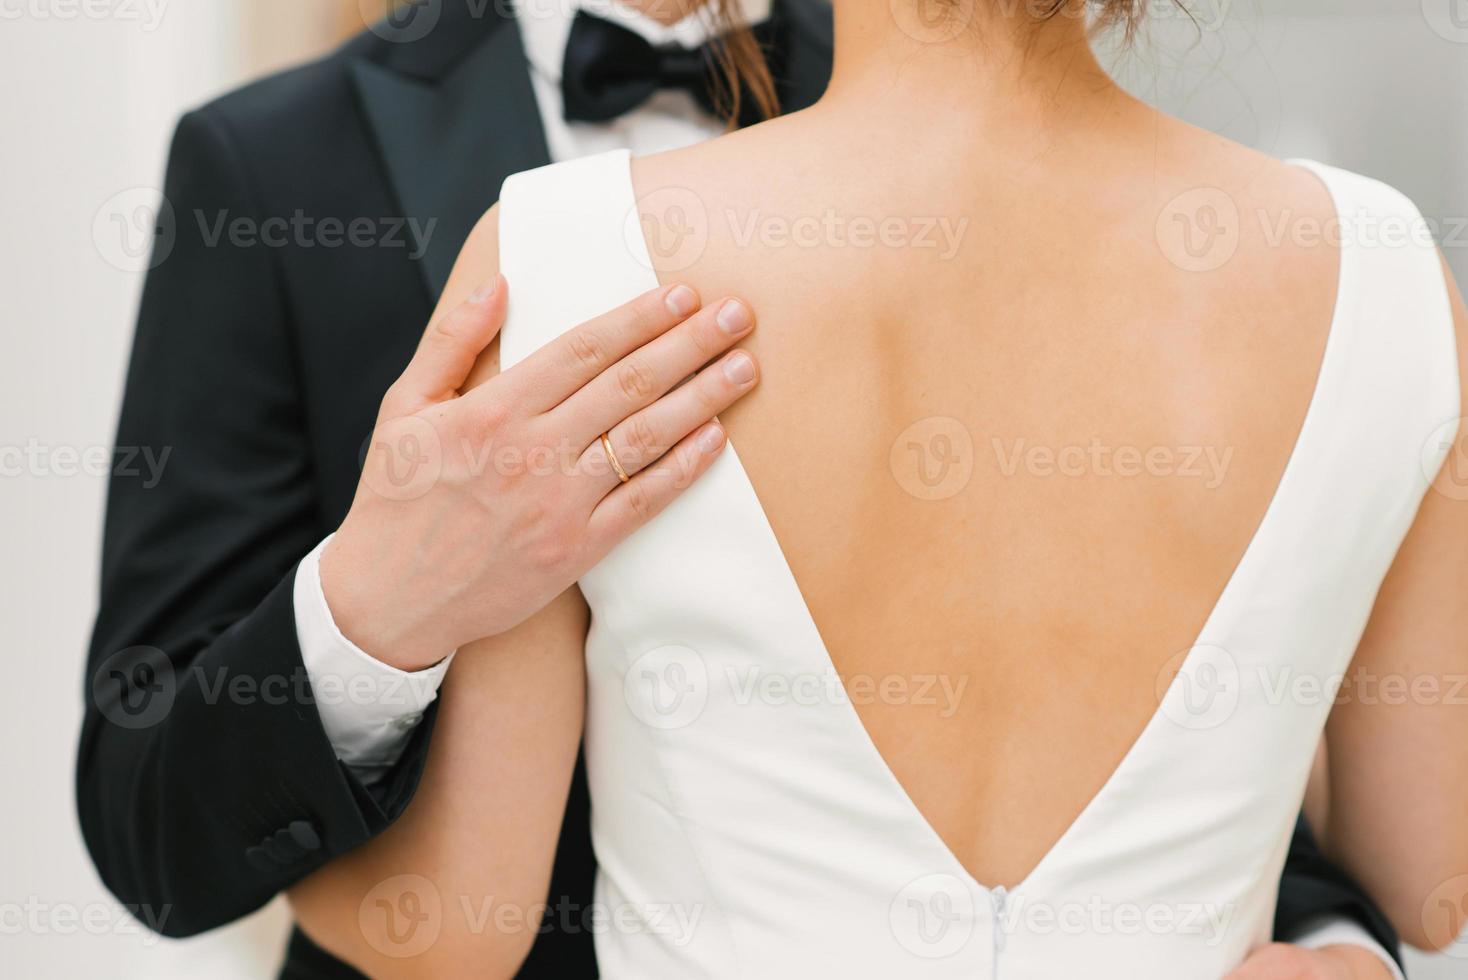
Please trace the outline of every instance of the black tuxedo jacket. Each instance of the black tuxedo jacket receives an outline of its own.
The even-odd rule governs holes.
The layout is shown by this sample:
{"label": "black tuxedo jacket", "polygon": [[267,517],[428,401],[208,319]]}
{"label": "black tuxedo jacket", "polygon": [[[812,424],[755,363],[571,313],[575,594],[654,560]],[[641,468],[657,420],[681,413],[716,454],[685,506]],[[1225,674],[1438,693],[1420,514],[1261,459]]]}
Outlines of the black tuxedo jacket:
{"label": "black tuxedo jacket", "polygon": [[[325,60],[256,83],[186,116],[177,128],[164,189],[173,220],[164,215],[145,287],[117,438],[122,451],[169,451],[160,481],[145,484],[119,466],[109,489],[99,611],[89,657],[86,713],[77,766],[78,807],[86,843],[108,888],[170,936],[193,935],[249,913],[318,866],[381,832],[411,800],[434,724],[431,708],[391,777],[368,791],[338,762],[319,721],[295,634],[292,587],[295,565],[346,515],[381,395],[408,361],[461,245],[508,175],[550,162],[518,32],[504,6],[475,0],[416,5],[410,22],[365,33]],[[552,881],[553,914],[523,970],[523,977],[594,977],[591,935],[580,925],[594,874],[584,777],[577,771]],[[1278,926],[1287,931],[1316,916],[1345,910],[1395,949],[1395,938],[1365,896],[1300,837],[1283,887]],[[810,105],[825,87],[831,60],[829,10],[818,0],[783,0],[776,13],[792,21],[780,92],[786,110]],[[296,934],[285,976],[325,978],[356,975]]]}

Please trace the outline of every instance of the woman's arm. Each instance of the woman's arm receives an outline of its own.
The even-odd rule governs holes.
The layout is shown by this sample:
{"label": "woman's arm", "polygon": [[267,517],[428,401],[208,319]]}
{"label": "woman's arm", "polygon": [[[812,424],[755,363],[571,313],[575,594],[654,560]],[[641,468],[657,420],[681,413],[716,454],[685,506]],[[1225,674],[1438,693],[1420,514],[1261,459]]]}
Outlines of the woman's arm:
{"label": "woman's arm", "polygon": [[[1351,872],[1379,902],[1405,940],[1417,947],[1440,949],[1452,943],[1468,909],[1468,498],[1468,424],[1462,425],[1433,491],[1428,492],[1379,594],[1340,700],[1328,721],[1328,812],[1318,828],[1323,849]],[[1448,272],[1457,330],[1462,388],[1468,393],[1468,312]]]}
{"label": "woman's arm", "polygon": [[[320,946],[372,977],[513,977],[531,947],[548,892],[551,870],[581,733],[584,711],[584,642],[589,612],[574,587],[516,629],[461,649],[443,687],[439,719],[418,793],[398,822],[379,837],[332,862],[288,892],[299,925]],[[474,288],[497,274],[497,212],[492,210],[473,232],[460,255],[433,320],[460,305]],[[479,358],[469,388],[497,374],[497,343]]]}
{"label": "woman's arm", "polygon": [[519,628],[461,649],[444,685],[439,718],[419,791],[398,822],[377,838],[330,863],[287,893],[300,926],[319,945],[373,978],[513,977],[531,947],[548,892],[551,870],[581,733],[584,704],[583,646],[587,621],[585,604],[573,588]]}

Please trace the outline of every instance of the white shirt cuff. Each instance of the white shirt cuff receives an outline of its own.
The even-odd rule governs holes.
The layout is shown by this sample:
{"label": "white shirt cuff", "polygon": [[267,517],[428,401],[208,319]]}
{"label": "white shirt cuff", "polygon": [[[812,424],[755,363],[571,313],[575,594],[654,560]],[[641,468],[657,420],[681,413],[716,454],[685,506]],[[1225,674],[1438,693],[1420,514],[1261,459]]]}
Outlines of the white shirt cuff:
{"label": "white shirt cuff", "polygon": [[1310,949],[1317,949],[1332,945],[1351,945],[1364,948],[1379,957],[1387,966],[1395,980],[1405,980],[1403,973],[1391,956],[1366,929],[1353,920],[1333,917],[1324,917],[1313,922],[1304,929],[1300,935],[1290,940],[1291,944]]}
{"label": "white shirt cuff", "polygon": [[300,562],[294,582],[293,599],[297,635],[305,668],[323,726],[338,758],[366,785],[377,781],[398,761],[414,729],[433,700],[452,659],[452,653],[435,666],[416,672],[405,672],[377,660],[347,639],[337,627],[321,587],[319,560],[330,535]]}

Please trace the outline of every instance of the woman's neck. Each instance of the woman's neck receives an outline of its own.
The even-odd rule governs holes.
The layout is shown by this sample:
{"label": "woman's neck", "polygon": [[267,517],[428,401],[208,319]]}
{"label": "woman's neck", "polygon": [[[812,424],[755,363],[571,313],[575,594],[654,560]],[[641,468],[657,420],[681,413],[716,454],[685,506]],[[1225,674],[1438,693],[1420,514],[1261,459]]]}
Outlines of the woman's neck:
{"label": "woman's neck", "polygon": [[1050,4],[1033,0],[835,0],[835,68],[824,101],[826,108],[850,107],[868,117],[890,112],[896,120],[942,120],[945,138],[960,139],[971,134],[991,142],[997,137],[1044,137],[1067,122],[1090,117],[1107,105],[1115,108],[1131,102],[1100,65],[1091,49],[1082,3],[1074,3],[1048,19],[1034,12]]}

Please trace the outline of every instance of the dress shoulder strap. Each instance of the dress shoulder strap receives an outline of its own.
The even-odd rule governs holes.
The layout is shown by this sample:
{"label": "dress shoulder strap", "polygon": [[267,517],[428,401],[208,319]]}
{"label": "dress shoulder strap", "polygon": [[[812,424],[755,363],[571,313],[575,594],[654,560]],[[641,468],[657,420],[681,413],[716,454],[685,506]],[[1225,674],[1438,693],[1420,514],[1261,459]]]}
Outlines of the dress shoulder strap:
{"label": "dress shoulder strap", "polygon": [[515,174],[505,180],[500,197],[499,236],[501,270],[507,280],[510,299],[507,321],[501,335],[501,367],[510,367],[563,332],[659,285],[643,239],[630,172],[630,152],[617,150]]}
{"label": "dress shoulder strap", "polygon": [[1339,358],[1338,386],[1326,394],[1326,408],[1349,444],[1337,448],[1380,474],[1400,474],[1396,502],[1404,518],[1411,519],[1429,478],[1443,462],[1461,410],[1456,331],[1449,288],[1432,227],[1408,197],[1380,181],[1314,162],[1294,161],[1317,175],[1334,199],[1339,227],[1325,233],[1339,236],[1341,269],[1334,325],[1327,355]]}

